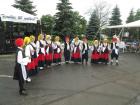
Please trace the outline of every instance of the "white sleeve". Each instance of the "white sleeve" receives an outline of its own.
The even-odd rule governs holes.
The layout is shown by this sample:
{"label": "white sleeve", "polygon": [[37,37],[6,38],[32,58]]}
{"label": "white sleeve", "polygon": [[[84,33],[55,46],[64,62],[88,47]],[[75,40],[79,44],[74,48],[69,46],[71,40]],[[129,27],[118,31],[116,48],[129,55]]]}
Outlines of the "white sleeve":
{"label": "white sleeve", "polygon": [[25,48],[25,56],[27,57],[31,57],[30,46],[28,44]]}
{"label": "white sleeve", "polygon": [[39,41],[36,42],[36,47],[39,48],[40,46]]}
{"label": "white sleeve", "polygon": [[82,41],[79,45],[79,49],[82,50],[83,48],[83,43]]}
{"label": "white sleeve", "polygon": [[24,58],[23,57],[22,53],[23,52],[19,51],[17,57],[17,61],[18,63],[23,65],[27,65],[27,64],[29,60],[29,58],[28,57]]}
{"label": "white sleeve", "polygon": [[29,44],[30,48],[30,51],[32,55],[33,55],[35,51],[33,47],[30,45]]}
{"label": "white sleeve", "polygon": [[117,43],[116,46],[119,47],[119,43]]}
{"label": "white sleeve", "polygon": [[37,55],[39,53],[40,45],[39,41],[37,41],[36,44],[36,49]]}
{"label": "white sleeve", "polygon": [[64,46],[65,48],[64,43],[62,43],[61,45],[60,43],[60,47],[63,51],[64,50]]}
{"label": "white sleeve", "polygon": [[43,45],[46,46],[47,45],[45,41],[43,39]]}
{"label": "white sleeve", "polygon": [[92,47],[91,45],[90,50],[93,51],[94,49],[93,45]]}
{"label": "white sleeve", "polygon": [[71,51],[75,50],[74,49],[74,44],[72,42],[70,46],[71,47]]}
{"label": "white sleeve", "polygon": [[52,44],[52,48],[55,49],[58,47],[53,43]]}
{"label": "white sleeve", "polygon": [[108,50],[110,51],[111,50],[111,46],[109,44],[108,46]]}

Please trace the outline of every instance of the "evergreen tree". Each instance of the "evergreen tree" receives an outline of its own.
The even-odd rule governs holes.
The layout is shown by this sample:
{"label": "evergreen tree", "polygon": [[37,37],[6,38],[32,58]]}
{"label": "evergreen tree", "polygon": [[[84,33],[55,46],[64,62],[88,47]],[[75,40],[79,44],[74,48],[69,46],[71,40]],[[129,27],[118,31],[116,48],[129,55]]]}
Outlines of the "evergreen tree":
{"label": "evergreen tree", "polygon": [[120,11],[120,10],[116,4],[116,7],[113,9],[111,18],[110,19],[110,25],[121,25],[122,20],[121,20],[120,16],[121,18]]}
{"label": "evergreen tree", "polygon": [[38,10],[35,9],[36,7],[32,5],[33,2],[29,0],[15,0],[15,4],[11,5],[14,7],[28,13],[33,15],[37,15],[36,14],[35,12]]}
{"label": "evergreen tree", "polygon": [[140,20],[140,9],[138,9],[135,16],[135,21],[138,20]]}
{"label": "evergreen tree", "polygon": [[87,34],[89,37],[90,38],[96,37],[97,38],[101,39],[102,28],[108,24],[109,16],[109,8],[107,2],[103,1],[99,1],[99,3],[96,3],[93,7],[95,8],[90,9],[90,10],[89,12],[91,16],[90,19],[87,29]]}
{"label": "evergreen tree", "polygon": [[100,25],[99,19],[95,10],[94,10],[91,16],[87,29],[87,35],[92,36],[90,35],[95,35],[93,36],[97,35],[97,33],[99,29],[99,23]]}
{"label": "evergreen tree", "polygon": [[[133,9],[132,8],[127,19],[126,23],[129,23],[135,21],[135,17]],[[134,36],[136,33],[137,32],[135,28],[128,28],[127,30],[129,33],[130,37]]]}
{"label": "evergreen tree", "polygon": [[135,21],[135,18],[133,9],[132,8],[127,19],[126,23],[129,23]]}
{"label": "evergreen tree", "polygon": [[[120,12],[120,10],[116,4],[116,7],[113,9],[111,18],[110,19],[110,23],[111,27],[113,25],[121,25],[122,23],[121,24],[122,21],[120,17],[121,17]],[[112,29],[111,32],[111,36],[115,34],[119,34],[120,30],[121,29]]]}
{"label": "evergreen tree", "polygon": [[72,35],[73,33],[73,29],[72,31],[74,23],[73,18],[73,11],[72,10],[71,3],[69,3],[69,0],[60,0],[60,3],[57,4],[57,9],[58,11],[55,16],[56,20],[55,18],[55,25],[54,30],[56,34],[61,35]]}
{"label": "evergreen tree", "polygon": [[73,29],[73,33],[78,35],[85,34],[86,28],[86,24],[87,22],[84,17],[83,17],[78,13],[80,12],[73,12],[73,18],[74,24]]}
{"label": "evergreen tree", "polygon": [[54,17],[50,15],[43,15],[41,18],[42,30],[44,33],[52,35],[53,31],[54,21]]}

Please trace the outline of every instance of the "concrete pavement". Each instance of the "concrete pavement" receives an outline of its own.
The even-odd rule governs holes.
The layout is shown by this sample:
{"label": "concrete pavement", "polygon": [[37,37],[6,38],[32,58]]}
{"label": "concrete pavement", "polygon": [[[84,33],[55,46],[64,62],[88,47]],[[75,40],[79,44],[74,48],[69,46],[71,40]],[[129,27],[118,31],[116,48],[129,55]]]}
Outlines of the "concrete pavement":
{"label": "concrete pavement", "polygon": [[131,54],[125,53],[127,54],[121,54],[120,59],[120,64],[119,66],[113,65],[114,66],[108,65],[101,65],[103,64],[96,65],[92,65],[89,63],[88,65],[68,64],[69,65],[64,64],[61,66],[55,66],[50,69],[45,69],[47,70],[42,71],[36,76],[32,77],[33,82],[25,85],[28,90],[29,95],[25,97],[26,96],[19,96],[18,91],[18,86],[17,81],[13,81],[12,78],[14,62],[14,55],[6,56],[0,56],[0,105],[140,105],[140,55],[138,54]]}

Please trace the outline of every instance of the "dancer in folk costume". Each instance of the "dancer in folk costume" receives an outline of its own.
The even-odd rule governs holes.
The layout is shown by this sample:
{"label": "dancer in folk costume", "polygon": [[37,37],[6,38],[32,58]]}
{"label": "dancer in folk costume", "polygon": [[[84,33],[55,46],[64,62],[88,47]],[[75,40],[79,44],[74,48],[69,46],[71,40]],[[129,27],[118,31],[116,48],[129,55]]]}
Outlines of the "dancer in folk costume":
{"label": "dancer in folk costume", "polygon": [[25,67],[27,64],[29,60],[29,57],[25,57],[24,51],[23,48],[24,42],[22,38],[17,38],[19,39],[16,39],[15,43],[17,47],[16,58],[15,63],[15,67],[13,79],[16,80],[18,80],[19,84],[19,94],[22,95],[27,95],[26,91],[24,87],[24,84],[27,78],[27,76],[26,67]]}
{"label": "dancer in folk costume", "polygon": [[67,36],[65,37],[64,48],[64,56],[66,64],[68,64],[70,61],[70,57],[71,47],[70,40],[69,36]]}
{"label": "dancer in folk costume", "polygon": [[55,37],[55,42],[53,44],[53,52],[54,50],[53,57],[53,64],[54,62],[57,66],[59,64],[60,66],[61,62],[62,54],[62,49],[60,41],[60,37],[58,36]]}
{"label": "dancer in folk costume", "polygon": [[36,50],[35,38],[32,34],[30,37],[30,45],[32,50],[31,53],[32,57],[31,57],[34,63],[35,69],[33,72],[33,74],[37,74],[38,72],[38,60]]}
{"label": "dancer in folk costume", "polygon": [[92,53],[91,56],[91,63],[98,64],[99,63],[100,55],[100,51],[99,44],[98,40],[95,40],[93,46],[91,48]]}
{"label": "dancer in folk costume", "polygon": [[109,57],[110,49],[109,44],[107,39],[104,39],[102,48],[101,49],[101,58],[103,63],[107,64],[109,61]]}
{"label": "dancer in folk costume", "polygon": [[43,70],[44,69],[45,59],[45,48],[46,44],[44,40],[43,41],[44,37],[41,33],[38,37],[38,41],[36,43],[37,50],[38,62],[38,66],[40,70]]}
{"label": "dancer in folk costume", "polygon": [[71,60],[75,63],[81,63],[81,44],[79,39],[78,36],[76,36],[73,43],[72,44],[72,53]]}
{"label": "dancer in folk costume", "polygon": [[116,65],[119,65],[118,61],[119,55],[119,47],[118,40],[116,35],[114,35],[112,40],[111,47],[111,66],[113,64],[113,60],[115,57],[116,61]]}
{"label": "dancer in folk costume", "polygon": [[88,41],[86,37],[83,37],[82,50],[82,64],[83,64],[85,59],[86,63],[87,65],[88,59],[88,54],[89,48]]}
{"label": "dancer in folk costume", "polygon": [[46,55],[45,53],[46,66],[49,67],[51,66],[53,58],[53,50],[52,45],[51,36],[50,35],[46,35],[46,44],[45,51]]}
{"label": "dancer in folk costume", "polygon": [[103,40],[99,41],[99,49],[98,47],[99,54],[99,58],[98,63],[103,63],[104,62],[103,53],[103,41],[101,41]]}
{"label": "dancer in folk costume", "polygon": [[31,82],[31,80],[30,76],[32,76],[34,69],[35,71],[35,66],[34,62],[32,58],[32,54],[30,54],[34,51],[33,50],[31,47],[30,42],[30,38],[29,37],[25,37],[24,40],[24,44],[25,56],[30,58],[26,67],[27,71],[27,75],[28,73],[27,77],[28,75],[27,82]]}

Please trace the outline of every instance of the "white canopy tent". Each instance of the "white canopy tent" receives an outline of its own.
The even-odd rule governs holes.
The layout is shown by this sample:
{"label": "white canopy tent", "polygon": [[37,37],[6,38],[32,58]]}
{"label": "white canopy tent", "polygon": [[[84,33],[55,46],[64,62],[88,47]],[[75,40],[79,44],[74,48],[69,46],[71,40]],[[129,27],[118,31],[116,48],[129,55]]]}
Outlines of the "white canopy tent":
{"label": "white canopy tent", "polygon": [[131,28],[136,27],[134,28],[140,27],[140,20],[139,20],[137,21],[136,21],[129,23],[121,25],[109,26],[104,27],[107,28],[111,28],[109,29],[114,28]]}
{"label": "white canopy tent", "polygon": [[32,23],[37,24],[38,17],[37,19],[37,17],[22,11],[15,8],[11,6],[5,6],[5,8],[2,8],[0,5],[0,15],[1,21],[17,22],[20,23]]}

